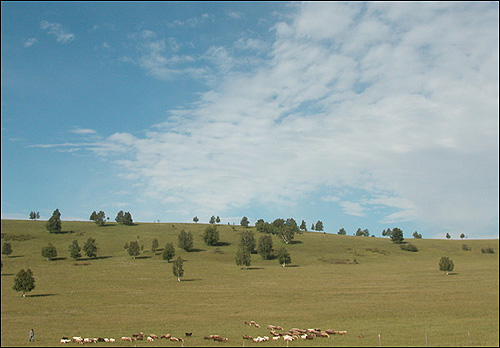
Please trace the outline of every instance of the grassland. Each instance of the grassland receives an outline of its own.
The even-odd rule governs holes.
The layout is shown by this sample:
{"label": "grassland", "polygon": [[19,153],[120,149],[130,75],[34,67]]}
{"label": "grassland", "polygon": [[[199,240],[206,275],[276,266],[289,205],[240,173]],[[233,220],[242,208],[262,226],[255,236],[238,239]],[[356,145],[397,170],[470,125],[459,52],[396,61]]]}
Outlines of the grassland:
{"label": "grassland", "polygon": [[[243,346],[242,335],[268,335],[267,324],[282,325],[286,330],[293,327],[347,330],[346,336],[293,342],[289,346],[379,346],[378,334],[383,346],[425,346],[427,333],[428,346],[470,346],[468,330],[474,346],[499,346],[499,240],[410,240],[420,250],[415,253],[403,251],[386,238],[359,237],[307,232],[296,236],[294,244],[287,246],[292,258],[291,267],[282,268],[276,260],[262,260],[259,255],[253,255],[250,269],[242,269],[235,264],[235,255],[242,226],[219,225],[221,245],[212,247],[204,245],[201,236],[206,225],[196,224],[151,223],[132,226],[109,225],[101,228],[90,222],[63,222],[63,234],[50,234],[44,228],[44,221],[23,221],[1,220],[2,244],[7,241],[12,244],[13,254],[9,257],[2,255],[3,269],[1,279],[1,346],[60,346],[59,339],[64,336],[107,337],[119,338],[140,331],[159,335],[169,333],[183,337],[185,332],[193,332],[193,337],[186,339],[185,346]],[[185,259],[183,280],[179,283],[172,273],[172,266],[150,251],[153,238],[157,238],[162,249],[168,241],[177,245],[177,236],[182,228],[193,233],[195,251],[189,253],[176,249],[176,255]],[[68,246],[76,238],[81,247],[89,237],[95,238],[99,248],[98,259],[73,261],[69,256]],[[24,298],[12,289],[14,276],[22,268],[31,268],[36,279],[36,288]],[[132,259],[123,248],[124,243],[139,239],[145,250],[136,260]],[[448,256],[454,261],[455,269],[448,277],[438,270],[440,256]],[[41,248],[50,242],[57,247],[58,260],[46,261],[41,255]],[[137,346],[180,346],[180,343],[162,341],[136,342]],[[202,336],[217,334],[230,338],[227,343],[207,341]],[[245,341],[245,346],[287,346],[282,340],[278,342],[256,343]],[[255,320],[263,329],[246,326],[243,321]],[[35,328],[35,343],[27,342],[30,328]],[[496,254],[482,254],[480,248],[492,247]],[[115,342],[115,346],[131,346],[130,343]],[[275,237],[274,248],[284,245]],[[462,251],[462,244],[467,244],[472,250]],[[107,347],[111,343],[98,343]]]}

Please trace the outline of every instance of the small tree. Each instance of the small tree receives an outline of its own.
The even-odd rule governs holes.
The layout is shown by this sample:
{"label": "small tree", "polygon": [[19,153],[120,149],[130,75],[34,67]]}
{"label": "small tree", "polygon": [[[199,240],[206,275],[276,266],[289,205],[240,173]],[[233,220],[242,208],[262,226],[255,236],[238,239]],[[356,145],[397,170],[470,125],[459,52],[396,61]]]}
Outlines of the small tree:
{"label": "small tree", "polygon": [[465,238],[465,234],[463,232],[460,236],[461,239],[464,239]]}
{"label": "small tree", "polygon": [[245,230],[241,233],[240,244],[240,245],[246,247],[250,253],[255,253],[256,242],[255,239],[253,231],[249,230]]}
{"label": "small tree", "polygon": [[323,227],[324,229],[322,221],[319,221],[319,219],[315,226],[315,230],[318,231],[323,231]]}
{"label": "small tree", "polygon": [[10,255],[12,252],[12,247],[10,243],[5,242],[3,245],[2,250],[2,254],[8,256],[6,257],[10,257]]}
{"label": "small tree", "polygon": [[199,220],[199,219],[196,215],[193,219],[193,220],[196,224]]}
{"label": "small tree", "polygon": [[35,280],[33,276],[33,272],[29,269],[26,271],[22,268],[17,274],[14,280],[14,284],[13,289],[17,292],[22,291],[23,293],[22,297],[26,297],[26,292],[28,292],[32,291],[35,287]]}
{"label": "small tree", "polygon": [[46,222],[45,226],[47,230],[51,233],[56,233],[61,232],[61,220],[60,218],[61,214],[58,209],[56,209],[50,219]]}
{"label": "small tree", "polygon": [[451,235],[448,233],[446,233],[446,238],[449,239],[451,238]]}
{"label": "small tree", "polygon": [[251,254],[249,250],[246,246],[240,246],[237,251],[236,256],[236,262],[237,266],[244,266],[246,270],[248,268],[247,267],[251,265]]}
{"label": "small tree", "polygon": [[191,232],[187,232],[187,233],[183,230],[181,230],[179,235],[178,236],[178,246],[182,249],[188,252],[193,248],[193,237]]}
{"label": "small tree", "polygon": [[245,216],[241,219],[240,224],[240,225],[244,227],[248,227],[249,225],[249,221],[247,217]]}
{"label": "small tree", "polygon": [[449,272],[453,271],[454,267],[453,261],[451,260],[447,257],[443,256],[440,260],[439,264],[440,270],[446,272],[445,275],[448,275],[449,273]]}
{"label": "small tree", "polygon": [[291,258],[290,254],[287,250],[287,249],[283,247],[278,250],[277,255],[279,262],[284,268],[286,265],[291,263]]}
{"label": "small tree", "polygon": [[71,259],[72,257],[75,261],[82,256],[80,252],[81,250],[81,249],[78,244],[78,242],[79,241],[75,240],[70,245],[68,249],[68,250],[70,253]]}
{"label": "small tree", "polygon": [[400,229],[396,227],[392,230],[390,237],[394,244],[401,244],[403,241],[404,240],[403,235],[403,231]]}
{"label": "small tree", "polygon": [[124,222],[124,214],[123,210],[120,210],[117,214],[117,215],[115,219],[116,222],[120,224],[123,224]]}
{"label": "small tree", "polygon": [[96,240],[91,237],[89,237],[83,247],[83,251],[86,253],[87,257],[92,258],[96,258],[97,256],[97,254],[98,248],[96,244]]}
{"label": "small tree", "polygon": [[99,211],[99,213],[97,213],[94,210],[90,217],[90,220],[95,222],[98,226],[104,226],[105,224],[106,219],[105,214],[103,211]]}
{"label": "small tree", "polygon": [[339,235],[346,235],[346,230],[344,228],[340,228],[342,229],[339,229],[338,234]]}
{"label": "small tree", "polygon": [[162,259],[167,261],[168,263],[175,255],[175,249],[172,243],[167,243],[162,254]]}
{"label": "small tree", "polygon": [[216,220],[214,215],[213,214],[209,221],[210,224],[215,224],[215,222]]}
{"label": "small tree", "polygon": [[220,217],[218,215],[216,218],[216,222],[218,225],[221,221]]}
{"label": "small tree", "polygon": [[156,255],[156,252],[159,246],[159,243],[158,239],[154,238],[152,242],[152,246],[151,249],[152,253]]}
{"label": "small tree", "polygon": [[216,246],[219,241],[219,233],[216,226],[211,225],[211,226],[206,227],[203,237],[203,239],[206,245],[211,246]]}
{"label": "small tree", "polygon": [[131,241],[128,246],[128,254],[134,258],[135,259],[140,253],[140,247],[138,241]]}
{"label": "small tree", "polygon": [[421,233],[420,235],[416,230],[413,234],[413,237],[416,239],[421,239],[422,237]]}
{"label": "small tree", "polygon": [[31,220],[35,220],[35,221],[40,218],[40,216],[39,212],[31,211],[29,217]]}
{"label": "small tree", "polygon": [[311,227],[311,230],[314,231],[315,229],[315,224],[313,223]]}
{"label": "small tree", "polygon": [[123,222],[123,224],[128,225],[128,226],[133,225],[133,220],[131,214],[129,212],[125,212],[127,213],[124,213]]}
{"label": "small tree", "polygon": [[306,223],[303,219],[300,226],[300,230],[305,231],[307,231]]}
{"label": "small tree", "polygon": [[263,235],[259,238],[257,250],[258,252],[264,260],[272,259],[273,255],[273,246],[272,237],[269,235]]}
{"label": "small tree", "polygon": [[181,257],[180,256],[174,261],[173,268],[173,272],[174,276],[176,276],[178,281],[180,281],[180,279],[183,275],[184,274],[183,265],[183,261]]}
{"label": "small tree", "polygon": [[41,253],[43,257],[47,259],[47,261],[49,261],[56,257],[57,257],[57,251],[55,247],[50,243],[49,242],[48,246],[42,247]]}

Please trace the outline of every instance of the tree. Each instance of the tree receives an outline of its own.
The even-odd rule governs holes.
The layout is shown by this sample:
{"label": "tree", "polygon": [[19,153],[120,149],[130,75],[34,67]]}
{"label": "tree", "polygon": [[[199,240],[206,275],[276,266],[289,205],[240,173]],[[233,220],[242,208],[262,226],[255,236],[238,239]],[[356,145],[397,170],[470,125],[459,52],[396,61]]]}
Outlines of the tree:
{"label": "tree", "polygon": [[311,230],[314,231],[315,229],[315,224],[313,223],[311,227]]}
{"label": "tree", "polygon": [[339,228],[338,235],[346,235],[347,232],[346,231],[344,228],[341,228],[340,230]]}
{"label": "tree", "polygon": [[278,250],[277,255],[279,262],[284,268],[286,265],[291,263],[291,258],[290,254],[287,250],[287,249],[283,247]]}
{"label": "tree", "polygon": [[22,297],[26,297],[26,292],[28,292],[32,291],[35,287],[35,280],[33,276],[33,272],[29,269],[26,271],[22,268],[17,274],[14,280],[14,284],[13,289],[17,292],[22,291],[23,293]]}
{"label": "tree", "polygon": [[324,229],[322,221],[320,221],[318,220],[315,226],[315,230],[318,231],[323,231],[323,227]]}
{"label": "tree", "polygon": [[446,238],[449,239],[451,238],[451,235],[448,233],[446,233]]}
{"label": "tree", "polygon": [[305,231],[307,231],[306,223],[303,219],[300,226],[300,230]]}
{"label": "tree", "polygon": [[31,211],[29,217],[31,220],[35,220],[35,221],[40,218],[40,216],[39,212]]}
{"label": "tree", "polygon": [[120,224],[123,224],[124,222],[124,214],[123,210],[120,210],[117,214],[117,215],[115,219],[116,222]]}
{"label": "tree", "polygon": [[422,237],[421,233],[420,235],[416,230],[413,234],[413,237],[416,239],[421,239]]}
{"label": "tree", "polygon": [[188,252],[193,248],[193,237],[191,232],[187,232],[187,233],[183,230],[181,230],[179,235],[178,236],[178,246],[182,249]]}
{"label": "tree", "polygon": [[80,254],[81,249],[78,244],[78,242],[79,241],[75,240],[70,245],[68,249],[68,250],[70,253],[71,258],[72,258],[76,261],[77,259],[81,257],[81,252]]}
{"label": "tree", "polygon": [[128,225],[128,226],[133,225],[133,220],[131,214],[129,212],[125,212],[127,213],[124,213],[123,222],[123,224]]}
{"label": "tree", "polygon": [[465,238],[465,234],[463,232],[460,236],[461,239],[464,239]]}
{"label": "tree", "polygon": [[211,225],[206,227],[203,237],[203,239],[206,245],[211,246],[216,246],[219,241],[219,233],[216,226]]}
{"label": "tree", "polygon": [[140,253],[140,249],[139,242],[137,241],[132,241],[129,243],[128,250],[128,254],[134,258],[135,259]]}
{"label": "tree", "polygon": [[104,226],[105,224],[106,219],[105,214],[103,211],[99,211],[99,213],[97,213],[94,210],[90,217],[90,220],[95,222],[98,226]]}
{"label": "tree", "polygon": [[403,241],[404,240],[403,235],[403,231],[400,229],[396,227],[392,230],[390,237],[394,244],[401,244]]}
{"label": "tree", "polygon": [[263,235],[259,238],[257,250],[263,259],[267,260],[272,258],[273,256],[273,246],[272,237],[269,235]]}
{"label": "tree", "polygon": [[369,237],[369,230],[367,229],[363,230],[362,231],[359,227],[358,230],[357,230],[355,235],[358,236],[364,236]]}
{"label": "tree", "polygon": [[50,243],[49,242],[48,246],[42,247],[41,253],[43,257],[47,259],[47,261],[49,261],[56,257],[57,257],[57,251],[55,247]]}
{"label": "tree", "polygon": [[249,225],[249,221],[247,217],[245,216],[241,219],[240,224],[240,225],[244,227],[248,227]]}
{"label": "tree", "polygon": [[97,241],[91,237],[89,237],[83,247],[83,250],[89,258],[93,258],[97,257],[97,254],[98,248],[95,242]]}
{"label": "tree", "polygon": [[210,224],[215,224],[215,217],[213,214],[209,221]]}
{"label": "tree", "polygon": [[175,255],[175,249],[172,243],[167,243],[162,254],[162,259],[167,261],[168,263]]}
{"label": "tree", "polygon": [[386,231],[385,228],[382,232],[382,236],[392,237],[390,236],[392,236],[392,232],[390,228],[389,227]]}
{"label": "tree", "polygon": [[12,248],[11,244],[6,242],[3,246],[2,249],[2,254],[8,256],[6,257],[10,257],[10,255],[12,252]]}
{"label": "tree", "polygon": [[158,239],[154,238],[152,242],[152,246],[151,249],[153,254],[156,254],[157,248],[158,250],[159,244]]}
{"label": "tree", "polygon": [[58,209],[56,209],[50,219],[46,222],[45,226],[47,230],[51,233],[61,232],[61,220],[60,218],[61,214]]}
{"label": "tree", "polygon": [[218,225],[221,221],[220,217],[218,216],[217,215],[216,222]]}
{"label": "tree", "polygon": [[443,256],[440,260],[439,265],[440,270],[446,272],[445,275],[448,275],[449,273],[449,272],[453,271],[454,267],[453,261],[451,260],[447,257]]}
{"label": "tree", "polygon": [[237,266],[244,266],[246,270],[246,268],[251,265],[251,253],[249,249],[245,246],[241,245],[238,249],[236,255],[236,262]]}
{"label": "tree", "polygon": [[250,253],[254,253],[255,252],[256,242],[255,240],[253,231],[249,230],[245,230],[241,233],[240,242],[240,246],[243,246],[247,248]]}
{"label": "tree", "polygon": [[173,268],[173,273],[177,278],[179,282],[180,280],[184,273],[183,266],[183,261],[181,257],[180,256],[174,261]]}
{"label": "tree", "polygon": [[196,224],[199,220],[199,219],[196,215],[193,219],[193,220]]}

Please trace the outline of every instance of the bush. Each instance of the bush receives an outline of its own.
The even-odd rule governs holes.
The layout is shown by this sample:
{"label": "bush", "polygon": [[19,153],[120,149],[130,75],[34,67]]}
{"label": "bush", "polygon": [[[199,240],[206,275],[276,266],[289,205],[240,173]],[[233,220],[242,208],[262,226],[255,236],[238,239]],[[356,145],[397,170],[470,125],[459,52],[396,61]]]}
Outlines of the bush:
{"label": "bush", "polygon": [[418,252],[418,248],[414,245],[410,243],[409,243],[405,245],[404,244],[400,246],[401,249],[407,251],[414,252]]}
{"label": "bush", "polygon": [[214,246],[218,244],[219,240],[219,233],[216,226],[212,225],[206,228],[203,237],[203,239],[206,245],[210,246]]}
{"label": "bush", "polygon": [[485,248],[482,248],[481,251],[483,253],[489,253],[493,254],[494,252],[493,248],[489,247]]}
{"label": "bush", "polygon": [[468,245],[464,244],[462,246],[462,250],[466,251],[470,251],[471,249]]}

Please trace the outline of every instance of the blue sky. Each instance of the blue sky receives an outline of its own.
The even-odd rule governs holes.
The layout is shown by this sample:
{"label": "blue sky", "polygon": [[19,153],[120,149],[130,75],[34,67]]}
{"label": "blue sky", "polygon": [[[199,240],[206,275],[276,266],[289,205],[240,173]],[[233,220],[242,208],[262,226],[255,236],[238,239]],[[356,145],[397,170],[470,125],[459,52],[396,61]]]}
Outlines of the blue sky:
{"label": "blue sky", "polygon": [[306,221],[308,228],[319,219],[332,234],[345,227],[349,235],[365,227],[378,237],[385,228],[401,227],[408,239],[415,230],[427,238],[443,238],[447,232],[457,239],[462,232],[470,238],[499,238],[499,2],[348,3],[219,2],[1,2],[1,218],[27,219],[33,209],[46,220],[57,207],[63,220],[87,220],[93,210],[102,210],[113,220],[119,210],[129,211],[135,221],[190,222],[195,215],[206,223],[212,215],[220,216],[222,223],[237,223],[246,215],[252,224],[261,217],[268,222],[280,217]]}

